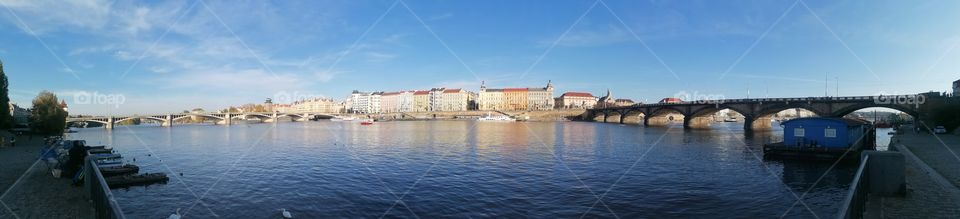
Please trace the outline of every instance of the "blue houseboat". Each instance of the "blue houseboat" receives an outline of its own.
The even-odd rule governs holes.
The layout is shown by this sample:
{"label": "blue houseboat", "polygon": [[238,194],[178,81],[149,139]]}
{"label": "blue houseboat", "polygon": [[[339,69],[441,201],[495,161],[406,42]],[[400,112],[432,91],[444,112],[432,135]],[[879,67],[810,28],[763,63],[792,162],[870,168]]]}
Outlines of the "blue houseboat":
{"label": "blue houseboat", "polygon": [[764,145],[764,155],[805,156],[809,156],[829,158],[837,158],[842,156],[846,158],[858,158],[861,151],[866,149],[873,150],[875,143],[875,130],[869,122],[862,120],[841,118],[808,117],[789,120],[782,123],[783,128],[783,142],[768,144]]}

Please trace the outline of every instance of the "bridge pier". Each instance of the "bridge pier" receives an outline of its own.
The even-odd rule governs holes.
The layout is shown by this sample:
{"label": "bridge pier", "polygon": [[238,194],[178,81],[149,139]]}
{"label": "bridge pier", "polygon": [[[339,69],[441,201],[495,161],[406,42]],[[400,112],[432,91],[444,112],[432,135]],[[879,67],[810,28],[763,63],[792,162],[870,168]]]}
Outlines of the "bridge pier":
{"label": "bridge pier", "polygon": [[113,129],[114,125],[114,119],[113,117],[109,117],[108,116],[107,121],[104,127],[107,129]]}
{"label": "bridge pier", "polygon": [[173,122],[172,123],[172,118],[173,116],[169,114],[167,114],[164,118],[164,120],[161,126],[168,127],[172,126]]}
{"label": "bridge pier", "polygon": [[228,126],[232,124],[232,115],[229,113],[225,113],[224,116],[223,123]]}
{"label": "bridge pier", "polygon": [[684,117],[684,128],[687,129],[703,128],[707,128],[710,126],[712,122],[712,118],[708,117],[702,117],[686,116],[688,117]]}

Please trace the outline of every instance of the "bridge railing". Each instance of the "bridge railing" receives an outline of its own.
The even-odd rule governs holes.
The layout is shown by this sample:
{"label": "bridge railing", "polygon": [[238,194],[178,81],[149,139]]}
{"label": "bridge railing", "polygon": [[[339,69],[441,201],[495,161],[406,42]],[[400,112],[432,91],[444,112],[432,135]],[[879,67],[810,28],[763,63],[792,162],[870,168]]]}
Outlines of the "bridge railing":
{"label": "bridge railing", "polygon": [[88,153],[84,168],[86,176],[85,177],[85,184],[88,192],[89,198],[92,202],[95,213],[95,217],[99,219],[125,219],[125,216],[122,211],[119,204],[114,197],[101,172],[95,158]]}
{"label": "bridge railing", "polygon": [[[765,102],[804,101],[853,101],[876,100],[880,97],[876,96],[846,96],[844,97],[802,97],[780,98],[753,98],[729,99],[707,100],[701,100],[685,101],[670,103],[659,103],[637,104],[630,106],[622,107],[624,106],[610,107],[606,108],[623,108],[637,106],[668,106],[673,105],[696,104],[701,104],[716,103],[714,104],[733,103],[758,102]],[[603,108],[594,108],[597,109],[605,109]]]}
{"label": "bridge railing", "polygon": [[837,219],[857,219],[862,218],[865,210],[865,205],[867,201],[869,187],[867,177],[869,155],[867,155],[862,158],[858,169],[851,184],[847,195],[841,205],[841,207],[837,215]]}

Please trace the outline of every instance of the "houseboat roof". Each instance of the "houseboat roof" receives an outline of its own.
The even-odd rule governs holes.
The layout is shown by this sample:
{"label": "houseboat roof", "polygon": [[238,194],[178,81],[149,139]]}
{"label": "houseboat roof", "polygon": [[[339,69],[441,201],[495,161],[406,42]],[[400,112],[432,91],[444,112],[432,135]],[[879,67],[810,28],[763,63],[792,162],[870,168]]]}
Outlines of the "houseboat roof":
{"label": "houseboat roof", "polygon": [[859,119],[845,118],[820,117],[806,117],[804,118],[798,118],[789,120],[782,123],[784,125],[788,125],[795,122],[802,121],[835,121],[844,123],[848,126],[857,126],[870,124],[868,121]]}

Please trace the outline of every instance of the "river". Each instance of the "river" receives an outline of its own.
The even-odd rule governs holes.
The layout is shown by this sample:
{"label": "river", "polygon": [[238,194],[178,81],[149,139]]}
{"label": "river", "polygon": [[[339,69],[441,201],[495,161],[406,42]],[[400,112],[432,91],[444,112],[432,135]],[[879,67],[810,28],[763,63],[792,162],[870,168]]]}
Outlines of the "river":
{"label": "river", "polygon": [[87,140],[90,145],[110,145],[128,161],[141,166],[141,172],[166,172],[172,179],[166,184],[113,190],[114,194],[128,218],[164,218],[179,209],[186,218],[279,218],[281,208],[288,209],[296,218],[443,217],[467,218],[488,217],[575,218],[585,217],[660,218],[689,217],[729,218],[734,217],[833,217],[849,186],[856,166],[818,162],[763,159],[761,144],[780,139],[780,130],[744,134],[739,123],[717,123],[709,130],[683,130],[678,123],[668,127],[651,127],[583,122],[524,122],[426,121],[383,122],[367,126],[345,122],[317,121],[250,124],[219,125],[139,126],[118,126],[112,131],[99,128],[82,129],[67,137]]}

